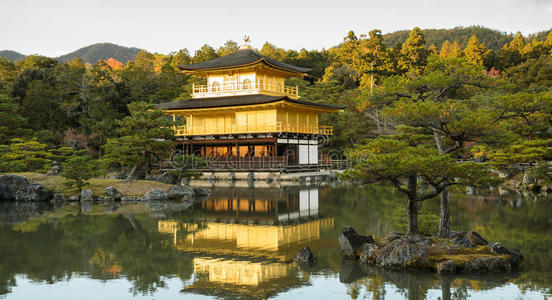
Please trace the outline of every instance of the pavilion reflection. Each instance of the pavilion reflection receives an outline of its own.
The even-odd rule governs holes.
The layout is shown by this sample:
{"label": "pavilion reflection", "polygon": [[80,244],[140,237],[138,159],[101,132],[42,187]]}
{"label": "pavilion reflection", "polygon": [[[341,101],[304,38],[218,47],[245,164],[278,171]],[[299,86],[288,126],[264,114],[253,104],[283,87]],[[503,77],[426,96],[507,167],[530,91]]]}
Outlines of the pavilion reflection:
{"label": "pavilion reflection", "polygon": [[172,235],[174,246],[177,250],[195,254],[193,261],[195,277],[194,282],[182,291],[221,296],[239,292],[256,297],[265,297],[296,286],[305,284],[305,279],[298,278],[293,259],[299,250],[307,245],[314,251],[332,246],[336,242],[321,238],[321,232],[332,229],[334,224],[333,218],[321,216],[319,210],[318,188],[298,188],[282,191],[276,188],[262,189],[235,188],[229,189],[213,190],[208,199],[195,205],[190,209],[201,212],[201,219],[183,222],[172,220],[158,220],[158,231]]}

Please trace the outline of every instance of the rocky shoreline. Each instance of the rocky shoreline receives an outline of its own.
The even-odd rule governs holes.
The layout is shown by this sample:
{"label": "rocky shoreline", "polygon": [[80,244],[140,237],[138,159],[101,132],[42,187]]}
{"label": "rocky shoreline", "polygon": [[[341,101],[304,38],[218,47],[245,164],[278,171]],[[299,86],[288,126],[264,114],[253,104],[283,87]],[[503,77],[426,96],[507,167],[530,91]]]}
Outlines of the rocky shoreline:
{"label": "rocky shoreline", "polygon": [[352,227],[346,226],[339,236],[339,246],[344,257],[351,260],[356,260],[361,264],[396,269],[430,270],[440,274],[465,273],[472,273],[507,272],[518,269],[523,265],[523,257],[517,249],[508,249],[498,242],[490,243],[476,232],[454,232],[450,238],[441,238],[420,235],[410,236],[399,233],[393,233],[382,239],[375,239],[371,236],[360,236]]}
{"label": "rocky shoreline", "polygon": [[0,175],[0,201],[35,202],[50,202],[54,203],[67,202],[110,202],[112,201],[124,203],[154,202],[173,201],[193,201],[204,198],[210,194],[210,190],[205,188],[198,187],[194,188],[184,185],[175,185],[170,187],[166,192],[158,189],[152,189],[142,196],[134,196],[122,195],[114,186],[108,186],[104,188],[106,196],[101,196],[93,195],[92,190],[87,189],[83,190],[77,195],[67,196],[61,193],[48,189],[41,184],[30,182],[25,176],[13,174]]}

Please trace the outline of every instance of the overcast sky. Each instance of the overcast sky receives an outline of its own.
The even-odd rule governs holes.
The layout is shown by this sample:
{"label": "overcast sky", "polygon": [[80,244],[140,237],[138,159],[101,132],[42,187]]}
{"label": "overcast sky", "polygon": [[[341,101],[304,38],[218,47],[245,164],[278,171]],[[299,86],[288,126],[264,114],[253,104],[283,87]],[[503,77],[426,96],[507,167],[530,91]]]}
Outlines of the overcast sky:
{"label": "overcast sky", "polygon": [[231,38],[241,44],[244,33],[250,36],[252,46],[260,48],[266,40],[280,47],[295,49],[305,48],[314,49],[328,48],[339,43],[350,29],[358,34],[366,33],[375,28],[381,29],[384,33],[413,28],[448,28],[459,26],[479,25],[508,32],[521,31],[524,35],[552,28],[552,0],[363,0],[318,0],[314,1],[290,0],[273,1],[251,0],[241,1],[193,0],[87,0],[0,0],[0,50],[13,50],[26,54],[40,54],[50,56],[58,56],[94,43],[109,42],[125,46],[142,48],[152,52],[167,53],[187,47],[191,53],[206,43],[216,48]]}

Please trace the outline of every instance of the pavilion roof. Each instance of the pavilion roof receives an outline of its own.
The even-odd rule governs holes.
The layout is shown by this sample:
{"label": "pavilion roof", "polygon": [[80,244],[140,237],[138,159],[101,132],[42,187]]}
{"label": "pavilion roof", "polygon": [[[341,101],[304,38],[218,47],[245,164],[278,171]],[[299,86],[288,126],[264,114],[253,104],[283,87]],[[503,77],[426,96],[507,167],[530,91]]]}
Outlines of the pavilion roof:
{"label": "pavilion roof", "polygon": [[240,49],[233,53],[211,60],[203,62],[186,65],[179,65],[178,68],[184,71],[203,71],[227,69],[257,64],[261,63],[269,66],[278,69],[290,72],[303,74],[312,70],[308,68],[296,66],[278,61],[260,54],[248,48],[244,49]]}
{"label": "pavilion roof", "polygon": [[198,109],[239,106],[265,104],[283,101],[295,104],[316,108],[330,110],[341,110],[345,108],[345,106],[333,105],[311,102],[292,99],[286,96],[274,96],[259,94],[254,95],[238,96],[215,97],[209,98],[202,98],[164,103],[157,105],[157,107],[166,110]]}

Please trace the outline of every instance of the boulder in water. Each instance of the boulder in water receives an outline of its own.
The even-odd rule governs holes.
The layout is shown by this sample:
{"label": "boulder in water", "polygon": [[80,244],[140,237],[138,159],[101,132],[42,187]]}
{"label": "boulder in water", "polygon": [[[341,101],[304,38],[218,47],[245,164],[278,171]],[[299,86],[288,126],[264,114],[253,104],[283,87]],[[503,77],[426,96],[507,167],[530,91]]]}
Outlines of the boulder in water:
{"label": "boulder in water", "polygon": [[359,235],[351,226],[346,226],[341,232],[338,239],[339,244],[342,254],[347,257],[354,258],[359,258],[359,251],[364,244],[369,243],[374,243],[375,241],[372,236],[365,236]]}
{"label": "boulder in water", "polygon": [[296,257],[296,259],[297,263],[304,264],[313,264],[315,261],[314,255],[313,254],[308,246],[306,246],[299,251]]}

